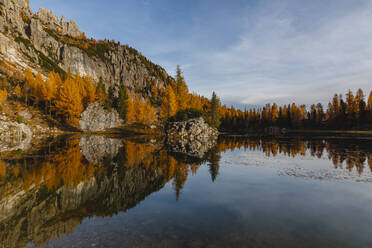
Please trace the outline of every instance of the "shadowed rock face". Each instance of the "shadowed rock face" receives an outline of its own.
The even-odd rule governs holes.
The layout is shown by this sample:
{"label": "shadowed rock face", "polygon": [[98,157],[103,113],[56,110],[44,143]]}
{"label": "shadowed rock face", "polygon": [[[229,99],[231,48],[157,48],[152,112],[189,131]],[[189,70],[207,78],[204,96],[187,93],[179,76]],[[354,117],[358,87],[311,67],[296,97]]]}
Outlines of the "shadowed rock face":
{"label": "shadowed rock face", "polygon": [[167,142],[173,152],[181,153],[196,157],[201,158],[213,147],[217,144],[218,135],[218,131],[207,124],[201,116],[200,118],[192,119],[182,122],[177,122],[171,123],[168,132],[168,137]]}

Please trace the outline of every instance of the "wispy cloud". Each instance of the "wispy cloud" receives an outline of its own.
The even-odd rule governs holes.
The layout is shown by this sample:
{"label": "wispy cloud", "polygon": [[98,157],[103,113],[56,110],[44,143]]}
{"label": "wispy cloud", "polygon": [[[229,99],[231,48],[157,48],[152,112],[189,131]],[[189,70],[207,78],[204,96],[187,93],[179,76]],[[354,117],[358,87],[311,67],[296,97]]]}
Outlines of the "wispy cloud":
{"label": "wispy cloud", "polygon": [[371,85],[372,59],[372,31],[370,27],[372,23],[372,6],[363,6],[337,17],[330,16],[320,25],[308,31],[298,30],[296,21],[304,21],[290,14],[283,15],[280,10],[269,15],[260,16],[255,19],[235,44],[221,51],[212,51],[194,54],[195,66],[190,68],[195,70],[199,75],[192,75],[192,85],[196,81],[211,84],[206,81],[213,78],[213,85],[223,97],[230,100],[234,98],[246,104],[263,104],[267,102],[277,101],[282,104],[294,101],[307,104],[319,101],[323,102],[327,100],[336,92],[345,92],[348,88],[355,89],[359,87],[370,90]]}

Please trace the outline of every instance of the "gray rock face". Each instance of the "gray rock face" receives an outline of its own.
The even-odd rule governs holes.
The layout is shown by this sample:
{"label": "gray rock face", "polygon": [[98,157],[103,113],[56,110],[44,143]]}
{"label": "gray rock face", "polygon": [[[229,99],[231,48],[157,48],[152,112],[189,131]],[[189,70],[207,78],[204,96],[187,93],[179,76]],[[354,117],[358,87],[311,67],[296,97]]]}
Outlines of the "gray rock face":
{"label": "gray rock face", "polygon": [[92,136],[83,136],[80,140],[79,144],[81,152],[84,156],[90,163],[97,164],[101,163],[105,158],[114,158],[118,153],[123,144],[122,140],[109,138],[105,136],[98,136],[94,135]]}
{"label": "gray rock face", "polygon": [[89,105],[86,109],[82,114],[79,122],[80,126],[83,131],[91,131],[93,132],[102,131],[123,125],[123,121],[116,110],[107,111],[109,110],[104,109],[104,104],[97,102]]}
{"label": "gray rock face", "polygon": [[[68,70],[72,73],[78,73],[82,76],[91,76],[97,83],[101,77],[106,87],[112,86],[117,89],[121,84],[125,84],[132,95],[136,92],[142,92],[143,96],[151,96],[152,92],[149,83],[156,86],[161,89],[166,87],[167,82],[172,79],[163,68],[150,62],[138,52],[128,46],[116,44],[111,47],[104,43],[101,44],[103,53],[97,53],[88,49],[82,49],[72,44],[61,38],[72,37],[78,38],[83,35],[74,21],[68,21],[63,17],[60,19],[50,11],[41,7],[37,14],[33,14],[29,7],[28,1],[24,0],[0,0],[0,43],[0,56],[15,63],[21,68],[29,67],[37,70],[43,63],[43,59],[40,55],[40,53],[49,58],[58,67],[67,72]],[[81,40],[81,42],[89,42],[86,40]],[[23,40],[19,39],[20,36]]]}
{"label": "gray rock face", "polygon": [[217,144],[218,133],[217,129],[211,127],[201,118],[192,119],[182,122],[176,122],[172,123],[168,131],[168,135],[167,144],[171,147],[172,151],[181,153],[200,158],[202,158],[207,151]]}

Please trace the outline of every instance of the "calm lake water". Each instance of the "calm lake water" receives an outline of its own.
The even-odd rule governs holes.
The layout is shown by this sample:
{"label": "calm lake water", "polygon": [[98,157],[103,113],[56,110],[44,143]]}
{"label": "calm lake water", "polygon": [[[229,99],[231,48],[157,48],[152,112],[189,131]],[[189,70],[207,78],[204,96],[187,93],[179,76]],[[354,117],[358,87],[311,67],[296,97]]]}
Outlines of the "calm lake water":
{"label": "calm lake water", "polygon": [[170,153],[155,142],[141,143],[98,136],[62,139],[31,154],[6,154],[1,157],[0,172],[0,247],[314,247],[372,247],[372,140],[308,140],[297,138],[282,140],[269,139],[221,138],[217,147],[209,152],[203,159],[195,159]]}

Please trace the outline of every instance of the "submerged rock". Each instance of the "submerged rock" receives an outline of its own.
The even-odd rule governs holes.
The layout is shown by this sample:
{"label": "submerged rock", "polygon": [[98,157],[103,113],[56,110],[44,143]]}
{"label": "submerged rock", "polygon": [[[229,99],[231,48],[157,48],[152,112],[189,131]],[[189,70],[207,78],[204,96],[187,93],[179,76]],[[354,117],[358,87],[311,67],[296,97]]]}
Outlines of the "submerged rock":
{"label": "submerged rock", "polygon": [[168,131],[168,135],[167,142],[173,152],[183,153],[194,157],[202,158],[204,154],[217,144],[218,130],[209,126],[202,117],[180,122],[175,122],[171,123]]}
{"label": "submerged rock", "polygon": [[102,131],[123,125],[123,121],[120,117],[117,111],[112,109],[111,111],[105,109],[102,103],[97,102],[89,105],[85,111],[81,115],[80,122],[79,120],[80,128],[84,131],[91,131],[93,132]]}

